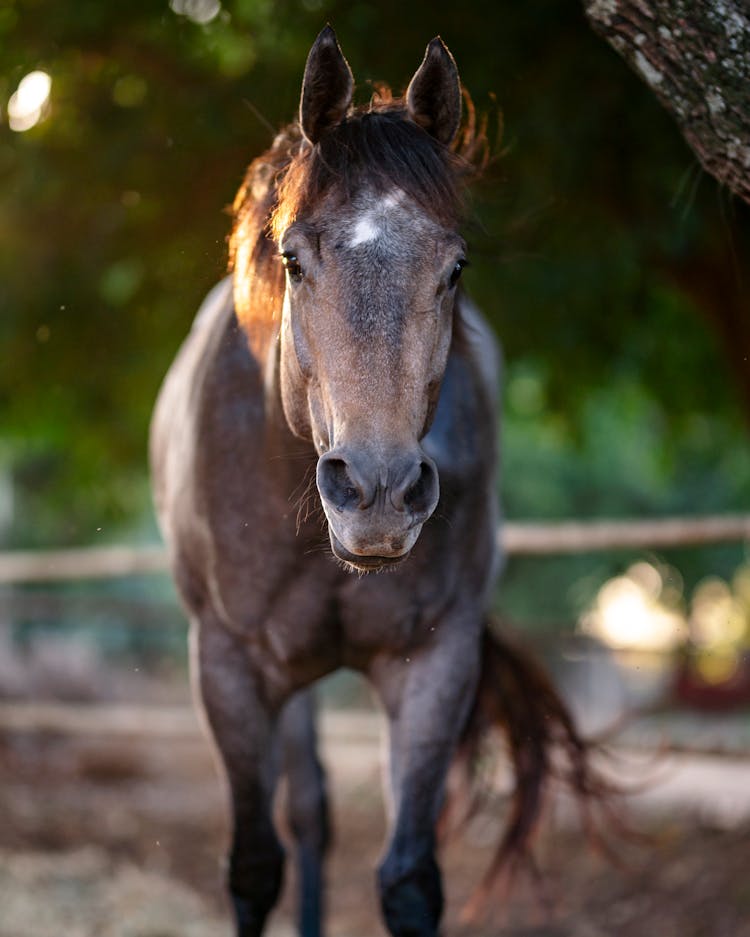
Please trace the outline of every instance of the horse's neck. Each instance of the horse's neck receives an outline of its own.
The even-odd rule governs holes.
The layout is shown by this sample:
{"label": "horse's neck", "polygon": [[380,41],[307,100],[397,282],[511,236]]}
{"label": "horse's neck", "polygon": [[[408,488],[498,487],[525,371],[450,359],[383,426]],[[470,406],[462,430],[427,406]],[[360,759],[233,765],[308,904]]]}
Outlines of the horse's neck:
{"label": "horse's neck", "polygon": [[253,376],[252,386],[249,390],[254,402],[261,405],[263,427],[257,426],[260,437],[252,442],[257,445],[261,438],[269,464],[273,464],[280,484],[297,483],[300,472],[304,474],[317,457],[312,443],[296,437],[290,430],[282,404],[279,330],[281,321],[281,298],[274,302],[273,307],[268,305],[269,298],[262,288],[258,291],[260,308],[250,310],[242,325],[238,324],[237,340],[244,345],[244,349],[249,355],[249,369]]}
{"label": "horse's neck", "polygon": [[502,353],[494,332],[490,327],[479,309],[465,292],[460,291],[457,298],[457,304],[452,354],[459,345],[472,362],[483,389],[490,401],[496,401],[499,397],[499,385],[502,363]]}

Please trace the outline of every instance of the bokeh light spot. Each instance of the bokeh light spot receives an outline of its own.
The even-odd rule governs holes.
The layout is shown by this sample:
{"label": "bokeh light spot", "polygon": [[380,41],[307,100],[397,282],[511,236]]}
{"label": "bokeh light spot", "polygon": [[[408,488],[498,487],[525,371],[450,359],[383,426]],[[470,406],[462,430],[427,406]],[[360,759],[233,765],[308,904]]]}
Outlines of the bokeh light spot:
{"label": "bokeh light spot", "polygon": [[184,16],[197,24],[204,25],[209,23],[216,18],[221,10],[221,3],[217,0],[170,0],[170,8],[179,15]]}
{"label": "bokeh light spot", "polygon": [[38,123],[45,115],[51,92],[51,76],[44,71],[36,70],[26,75],[20,82],[18,87],[9,100],[7,108],[9,127],[16,132],[22,132],[30,129]]}
{"label": "bokeh light spot", "polygon": [[682,614],[664,603],[663,596],[664,580],[660,571],[650,563],[640,562],[630,567],[624,575],[613,578],[602,586],[592,607],[582,618],[580,624],[584,631],[598,638],[607,645],[615,649],[651,652],[669,651],[683,643],[687,635],[687,624]]}

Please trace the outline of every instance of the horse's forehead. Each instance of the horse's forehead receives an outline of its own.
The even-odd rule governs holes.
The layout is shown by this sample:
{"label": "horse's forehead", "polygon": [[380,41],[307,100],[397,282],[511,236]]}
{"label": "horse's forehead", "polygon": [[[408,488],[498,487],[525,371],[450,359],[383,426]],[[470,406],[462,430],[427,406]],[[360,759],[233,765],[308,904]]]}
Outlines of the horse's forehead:
{"label": "horse's forehead", "polygon": [[355,258],[360,255],[365,256],[374,252],[395,256],[421,252],[429,248],[431,241],[440,236],[440,227],[429,214],[401,189],[394,188],[384,193],[372,192],[362,193],[339,217],[336,223],[335,246]]}

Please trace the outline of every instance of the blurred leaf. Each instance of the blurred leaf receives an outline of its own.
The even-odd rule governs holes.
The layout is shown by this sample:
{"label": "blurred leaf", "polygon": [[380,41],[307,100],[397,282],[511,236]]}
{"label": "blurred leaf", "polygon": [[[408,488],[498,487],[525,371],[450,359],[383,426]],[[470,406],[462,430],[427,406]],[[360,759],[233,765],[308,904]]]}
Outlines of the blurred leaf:
{"label": "blurred leaf", "polygon": [[[503,492],[510,517],[621,515],[745,509],[750,501],[750,453],[746,432],[750,401],[748,296],[749,214],[702,174],[670,120],[646,89],[588,28],[577,5],[562,1],[520,4],[355,2],[339,0],[234,0],[204,24],[152,0],[134,0],[126,6],[91,0],[70,4],[17,0],[0,6],[0,470],[13,479],[15,509],[4,541],[21,546],[90,542],[99,526],[113,538],[150,514],[146,467],[146,429],[157,389],[203,295],[225,270],[229,206],[249,160],[270,144],[273,128],[294,117],[306,52],[323,23],[332,21],[357,78],[360,102],[372,92],[367,80],[385,79],[403,90],[435,33],[446,39],[480,110],[491,108],[496,93],[505,123],[504,148],[476,189],[468,234],[473,262],[465,281],[503,339],[508,367]],[[569,616],[624,557],[580,558],[511,564],[504,585],[505,607],[524,616]],[[11,133],[5,118],[7,100],[22,76],[40,68],[53,76],[49,117],[26,133]],[[730,547],[712,552],[686,551],[678,557],[689,579],[706,563],[729,576],[738,551]]]}

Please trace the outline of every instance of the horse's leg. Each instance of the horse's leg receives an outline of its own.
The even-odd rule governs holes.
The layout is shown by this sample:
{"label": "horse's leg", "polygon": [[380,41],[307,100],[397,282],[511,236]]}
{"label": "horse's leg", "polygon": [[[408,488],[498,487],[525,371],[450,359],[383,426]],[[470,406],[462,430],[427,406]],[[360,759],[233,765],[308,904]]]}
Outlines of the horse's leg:
{"label": "horse's leg", "polygon": [[296,694],[284,708],[281,725],[283,745],[284,770],[288,781],[288,813],[291,830],[296,841],[299,888],[299,929],[302,937],[320,937],[323,912],[323,862],[329,838],[328,809],[324,771],[318,757],[313,694],[309,689]]}
{"label": "horse's leg", "polygon": [[272,822],[272,801],[278,769],[277,747],[274,743],[275,714],[264,699],[242,642],[214,622],[193,625],[193,664],[197,669],[202,702],[225,769],[231,801],[232,833],[228,872],[228,885],[236,918],[238,937],[260,937],[267,915],[277,901],[282,881],[284,854]]}
{"label": "horse's leg", "polygon": [[475,693],[479,667],[478,639],[473,622],[468,621],[464,630],[446,627],[439,639],[430,647],[388,659],[380,658],[370,674],[385,704],[389,720],[390,734],[391,828],[387,851],[378,874],[382,909],[387,927],[394,937],[436,937],[443,906],[441,875],[435,857],[435,829],[443,799],[446,774],[459,736]]}

